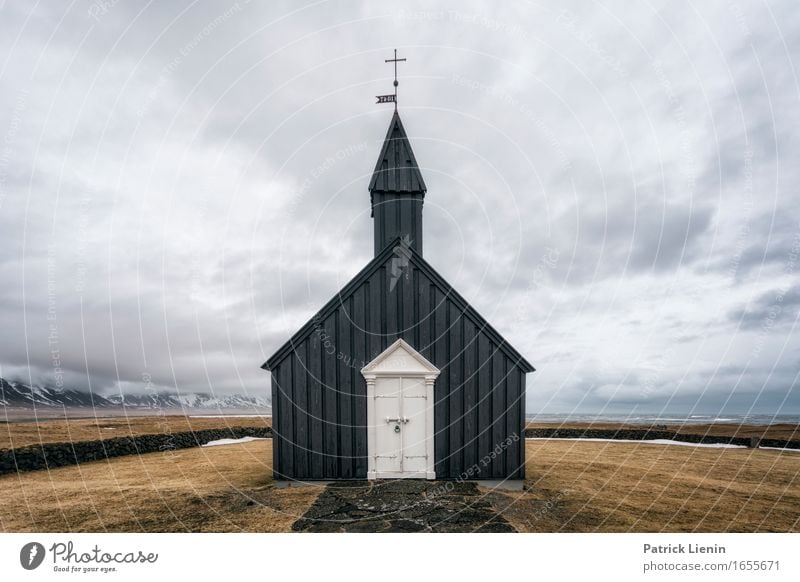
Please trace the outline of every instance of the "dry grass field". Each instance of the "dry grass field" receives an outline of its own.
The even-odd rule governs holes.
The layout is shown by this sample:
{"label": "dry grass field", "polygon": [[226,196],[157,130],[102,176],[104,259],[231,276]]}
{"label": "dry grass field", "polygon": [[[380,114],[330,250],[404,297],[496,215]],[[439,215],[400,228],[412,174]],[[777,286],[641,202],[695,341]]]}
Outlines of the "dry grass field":
{"label": "dry grass field", "polygon": [[72,532],[119,532],[244,531],[271,532],[286,531],[317,497],[322,486],[276,489],[270,473],[271,440],[261,440],[242,444],[188,449],[179,451],[123,457],[71,467],[0,476],[0,531]]}
{"label": "dry grass field", "polygon": [[520,493],[492,493],[492,501],[520,532],[779,532],[800,531],[800,453],[765,450],[708,448],[669,445],[567,441],[528,441],[527,446],[527,491]]}
{"label": "dry grass field", "polygon": [[[528,441],[528,491],[517,493],[486,492],[492,502],[519,531],[591,532],[596,531],[706,531],[711,532],[800,531],[800,453],[742,449],[719,449],[645,444],[566,441]],[[270,477],[271,440],[261,440],[248,443],[117,458],[107,461],[0,477],[0,531],[151,531],[289,531],[292,522],[309,507],[321,490],[321,486],[278,489]]]}
{"label": "dry grass field", "polygon": [[271,417],[196,417],[180,415],[152,415],[126,417],[66,419],[0,423],[0,448],[14,448],[32,444],[56,442],[72,442],[107,439],[117,437],[184,432],[191,430],[216,429],[230,426],[243,427],[271,427]]}

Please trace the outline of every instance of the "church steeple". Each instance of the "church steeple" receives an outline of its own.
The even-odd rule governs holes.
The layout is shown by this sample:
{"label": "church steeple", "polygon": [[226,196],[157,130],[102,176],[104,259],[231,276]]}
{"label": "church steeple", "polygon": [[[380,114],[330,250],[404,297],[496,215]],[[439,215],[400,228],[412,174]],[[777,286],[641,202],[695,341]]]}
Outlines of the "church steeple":
{"label": "church steeple", "polygon": [[396,110],[393,115],[369,185],[374,226],[374,247],[375,255],[379,254],[385,246],[398,237],[406,238],[417,253],[422,256],[422,208],[426,187],[404,128]]}

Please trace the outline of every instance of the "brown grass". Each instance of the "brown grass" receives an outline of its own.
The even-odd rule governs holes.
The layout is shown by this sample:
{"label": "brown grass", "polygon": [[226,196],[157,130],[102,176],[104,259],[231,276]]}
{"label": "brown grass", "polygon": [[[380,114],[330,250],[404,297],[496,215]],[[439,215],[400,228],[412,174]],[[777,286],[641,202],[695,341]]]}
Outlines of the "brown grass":
{"label": "brown grass", "polygon": [[118,458],[108,461],[0,477],[0,530],[8,532],[34,531],[39,532],[168,532],[177,531],[210,532],[238,531],[271,532],[289,531],[290,526],[314,501],[323,487],[318,486],[277,489],[271,477],[271,440],[263,440],[240,444]]}
{"label": "brown grass", "polygon": [[271,417],[232,417],[226,418],[192,417],[180,415],[168,416],[151,415],[130,417],[66,419],[24,422],[12,422],[0,424],[0,448],[12,448],[35,444],[53,442],[74,442],[150,434],[160,434],[229,427],[271,427]]}
{"label": "brown grass", "polygon": [[609,443],[566,441],[532,441],[527,443],[527,483],[529,491],[511,494],[491,493],[491,500],[521,532],[719,532],[800,531],[800,453],[743,449],[719,449],[628,443]]}
{"label": "brown grass", "polygon": [[[519,531],[619,532],[698,531],[715,532],[800,531],[800,453],[742,449],[716,449],[645,444],[566,441],[528,441],[527,446],[527,491],[520,493],[486,492],[492,502]],[[271,477],[271,440],[118,458],[108,461],[0,477],[0,531],[123,531],[288,531],[292,522],[310,506],[322,487],[277,489]]]}

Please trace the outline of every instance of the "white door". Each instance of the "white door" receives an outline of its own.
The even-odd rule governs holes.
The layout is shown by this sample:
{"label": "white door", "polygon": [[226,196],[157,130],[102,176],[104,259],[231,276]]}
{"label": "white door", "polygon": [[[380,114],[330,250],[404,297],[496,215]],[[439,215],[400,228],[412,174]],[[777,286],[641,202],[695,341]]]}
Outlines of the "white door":
{"label": "white door", "polygon": [[375,384],[375,448],[374,452],[375,470],[384,478],[411,476],[425,476],[428,464],[427,439],[427,398],[424,379],[409,377],[378,377]]}
{"label": "white door", "polygon": [[401,472],[419,474],[425,472],[428,464],[427,443],[434,436],[426,433],[428,406],[424,379],[411,377],[401,379],[403,392],[402,404],[403,426],[401,430],[402,442],[402,463]]}
{"label": "white door", "polygon": [[398,340],[361,370],[367,382],[368,410],[368,479],[387,478],[435,478],[433,441],[434,435],[433,402],[435,381],[440,371],[403,340]]}
{"label": "white door", "polygon": [[402,427],[400,423],[402,412],[402,383],[400,378],[383,377],[376,380],[374,398],[375,422],[378,426],[374,426],[375,444],[373,452],[375,471],[382,473],[402,473]]}

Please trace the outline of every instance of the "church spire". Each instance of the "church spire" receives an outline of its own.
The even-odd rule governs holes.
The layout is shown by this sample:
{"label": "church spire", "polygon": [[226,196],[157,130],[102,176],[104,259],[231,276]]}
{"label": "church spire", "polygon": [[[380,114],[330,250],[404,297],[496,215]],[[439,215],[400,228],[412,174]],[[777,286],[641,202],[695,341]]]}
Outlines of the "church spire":
{"label": "church spire", "polygon": [[378,191],[391,192],[426,192],[426,187],[401,120],[399,114],[395,111],[393,115],[370,182],[369,187],[370,192]]}
{"label": "church spire", "polygon": [[422,252],[422,207],[426,189],[424,181],[398,112],[394,111],[393,115],[370,182],[369,187],[374,225],[374,250],[375,256],[398,237],[402,237],[420,256]]}

